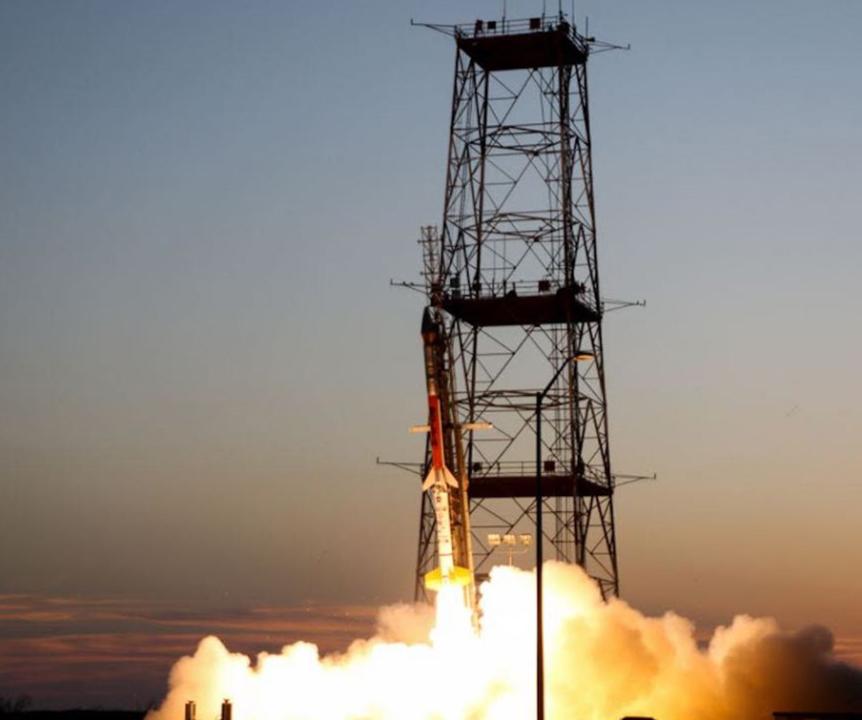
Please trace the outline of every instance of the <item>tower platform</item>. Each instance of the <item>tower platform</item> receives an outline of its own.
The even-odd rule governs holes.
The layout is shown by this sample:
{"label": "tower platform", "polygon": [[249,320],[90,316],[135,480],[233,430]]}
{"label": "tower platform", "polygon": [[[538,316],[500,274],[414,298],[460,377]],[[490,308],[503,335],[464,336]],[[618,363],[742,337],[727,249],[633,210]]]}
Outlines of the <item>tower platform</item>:
{"label": "tower platform", "polygon": [[562,288],[554,293],[521,295],[511,292],[501,296],[445,298],[442,305],[447,312],[454,317],[476,327],[494,327],[520,325],[534,326],[572,322],[594,322],[600,319],[599,313],[577,298],[575,288]]}
{"label": "tower platform", "polygon": [[[471,499],[501,498],[534,498],[536,491],[536,475],[485,475],[473,477],[470,481],[469,492]],[[582,478],[576,482],[570,475],[542,475],[543,496],[548,497],[608,497],[611,493],[610,488]]]}
{"label": "tower platform", "polygon": [[497,71],[578,65],[586,63],[587,51],[585,43],[568,22],[536,17],[522,20],[483,21],[478,19],[473,26],[463,25],[456,28],[455,36],[458,47],[486,71]]}

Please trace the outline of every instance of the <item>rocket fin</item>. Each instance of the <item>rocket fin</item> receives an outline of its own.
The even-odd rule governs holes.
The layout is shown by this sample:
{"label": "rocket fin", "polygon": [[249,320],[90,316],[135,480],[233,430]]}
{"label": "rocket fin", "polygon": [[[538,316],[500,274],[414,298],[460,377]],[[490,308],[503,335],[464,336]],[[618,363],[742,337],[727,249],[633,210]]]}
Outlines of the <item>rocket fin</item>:
{"label": "rocket fin", "polygon": [[444,584],[449,584],[457,586],[467,586],[472,580],[472,575],[468,569],[457,566],[454,566],[451,573],[447,576],[443,576],[441,571],[438,567],[427,573],[424,577],[425,586],[430,590],[438,591]]}
{"label": "rocket fin", "polygon": [[458,482],[451,472],[444,466],[441,468],[431,468],[422,485],[422,490],[427,491],[436,484],[440,484],[444,486],[448,486],[454,488],[458,488]]}
{"label": "rocket fin", "polygon": [[444,466],[442,470],[446,484],[453,488],[458,488],[458,482],[448,468]]}

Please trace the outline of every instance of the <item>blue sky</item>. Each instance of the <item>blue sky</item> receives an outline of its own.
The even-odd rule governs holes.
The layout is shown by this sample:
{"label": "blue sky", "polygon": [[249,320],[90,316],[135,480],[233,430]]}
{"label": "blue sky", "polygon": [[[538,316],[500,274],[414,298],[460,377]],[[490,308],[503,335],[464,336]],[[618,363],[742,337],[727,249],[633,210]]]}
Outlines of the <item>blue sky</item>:
{"label": "blue sky", "polygon": [[[417,228],[440,217],[453,50],[447,38],[409,26],[409,19],[460,21],[499,15],[499,2],[371,2],[356,4],[186,2],[4,2],[0,11],[0,502],[0,591],[157,597],[203,606],[323,600],[382,602],[410,596],[420,491],[411,478],[374,466],[375,456],[417,460],[423,448],[405,429],[423,418],[423,381],[418,329],[422,298],[389,287],[389,280],[417,277]],[[818,620],[854,632],[862,626],[852,598],[860,594],[859,560],[860,386],[858,189],[862,181],[860,3],[846,2],[579,2],[577,20],[589,15],[591,33],[633,48],[592,59],[590,79],[602,286],[609,297],[646,298],[648,307],[608,315],[605,329],[613,454],[618,472],[659,473],[659,481],[622,489],[618,501],[622,590],[627,599],[651,611],[672,608],[711,622],[741,611],[776,615],[793,625]],[[539,2],[509,2],[509,16],[529,16],[542,8]]]}

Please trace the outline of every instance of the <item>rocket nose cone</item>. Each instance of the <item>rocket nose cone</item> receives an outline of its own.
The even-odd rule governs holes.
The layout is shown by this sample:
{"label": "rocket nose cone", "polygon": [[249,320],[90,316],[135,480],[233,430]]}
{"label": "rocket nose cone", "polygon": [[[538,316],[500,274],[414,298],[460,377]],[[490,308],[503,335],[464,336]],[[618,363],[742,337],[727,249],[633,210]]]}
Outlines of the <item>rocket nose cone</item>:
{"label": "rocket nose cone", "polygon": [[421,334],[424,335],[431,334],[436,332],[436,325],[432,317],[430,307],[426,307],[423,312],[421,328]]}

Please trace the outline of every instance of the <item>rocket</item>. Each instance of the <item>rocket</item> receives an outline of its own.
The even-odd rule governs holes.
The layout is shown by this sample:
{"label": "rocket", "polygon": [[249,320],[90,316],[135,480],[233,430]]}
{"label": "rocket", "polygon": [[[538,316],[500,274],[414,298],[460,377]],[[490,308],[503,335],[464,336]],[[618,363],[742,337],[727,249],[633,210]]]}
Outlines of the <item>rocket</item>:
{"label": "rocket", "polygon": [[439,337],[439,327],[432,316],[430,308],[426,307],[423,314],[421,330],[424,354],[428,407],[428,425],[415,428],[429,433],[431,456],[430,468],[422,486],[422,491],[431,493],[436,522],[438,567],[425,575],[425,585],[435,591],[445,584],[466,585],[471,582],[470,570],[455,565],[453,553],[451,519],[449,505],[449,488],[458,489],[458,482],[445,464],[441,409],[437,381],[435,347]]}

